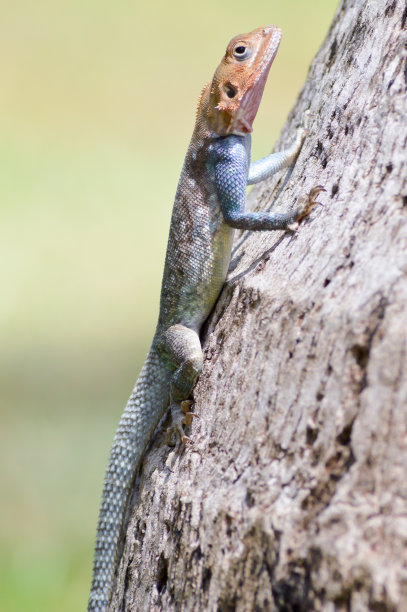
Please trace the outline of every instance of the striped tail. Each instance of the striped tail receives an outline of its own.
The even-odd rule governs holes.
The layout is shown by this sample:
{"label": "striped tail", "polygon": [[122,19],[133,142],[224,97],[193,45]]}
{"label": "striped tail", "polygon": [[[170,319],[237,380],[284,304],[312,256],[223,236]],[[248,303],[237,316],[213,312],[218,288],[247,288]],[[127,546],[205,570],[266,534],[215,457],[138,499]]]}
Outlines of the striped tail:
{"label": "striped tail", "polygon": [[142,458],[144,451],[168,405],[170,374],[154,350],[151,348],[120,421],[114,440],[106,473],[99,516],[95,549],[92,583],[88,605],[88,612],[106,612],[109,605],[115,572],[119,543],[131,485]]}

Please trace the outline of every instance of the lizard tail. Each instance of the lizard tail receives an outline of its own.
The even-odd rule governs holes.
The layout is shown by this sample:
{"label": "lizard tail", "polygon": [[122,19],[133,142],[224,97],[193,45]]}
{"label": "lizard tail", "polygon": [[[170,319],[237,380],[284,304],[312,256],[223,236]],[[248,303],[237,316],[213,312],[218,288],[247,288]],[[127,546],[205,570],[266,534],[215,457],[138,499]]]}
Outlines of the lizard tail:
{"label": "lizard tail", "polygon": [[106,612],[109,605],[115,572],[119,543],[131,485],[140,463],[144,451],[168,405],[170,373],[159,358],[153,348],[149,353],[121,418],[114,440],[105,477],[98,523],[95,550],[92,583],[88,605],[88,612]]}

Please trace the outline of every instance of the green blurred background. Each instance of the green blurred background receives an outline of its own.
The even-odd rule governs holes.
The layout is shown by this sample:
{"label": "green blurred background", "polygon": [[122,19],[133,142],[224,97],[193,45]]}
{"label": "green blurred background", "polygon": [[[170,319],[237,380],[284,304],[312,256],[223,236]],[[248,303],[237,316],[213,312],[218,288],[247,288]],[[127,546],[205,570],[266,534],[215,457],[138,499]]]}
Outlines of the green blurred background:
{"label": "green blurred background", "polygon": [[65,0],[17,1],[2,5],[0,13],[0,316],[1,462],[0,485],[0,609],[6,611],[72,611],[85,609],[90,579],[92,552],[102,481],[113,433],[151,339],[158,310],[159,289],[172,201],[187,144],[192,131],[197,100],[204,82],[211,77],[231,36],[273,23],[283,27],[284,37],[255,123],[253,153],[255,158],[269,152],[305,78],[311,60],[325,36],[337,6],[337,0],[308,0],[172,2],[120,2]]}

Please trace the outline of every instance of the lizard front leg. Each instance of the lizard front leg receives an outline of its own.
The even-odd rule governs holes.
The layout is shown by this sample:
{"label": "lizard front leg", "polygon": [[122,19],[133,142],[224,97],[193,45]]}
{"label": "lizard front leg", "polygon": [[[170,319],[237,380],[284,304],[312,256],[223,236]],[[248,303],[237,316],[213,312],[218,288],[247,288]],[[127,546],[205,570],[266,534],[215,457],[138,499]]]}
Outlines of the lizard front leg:
{"label": "lizard front leg", "polygon": [[295,161],[298,156],[308,131],[309,110],[303,114],[302,125],[297,130],[295,139],[291,146],[284,150],[267,156],[250,164],[247,181],[247,185],[255,184],[268,178],[280,170],[291,165]]}
{"label": "lizard front leg", "polygon": [[173,444],[174,433],[182,443],[191,441],[185,434],[184,427],[189,425],[194,415],[189,409],[192,403],[188,399],[192,392],[202,368],[203,356],[198,334],[192,329],[180,324],[176,324],[167,329],[164,335],[164,350],[176,367],[171,379],[170,388],[170,407],[172,418],[172,424],[168,432],[168,442]]}
{"label": "lizard front leg", "polygon": [[246,149],[242,140],[239,136],[232,135],[219,140],[214,148],[215,185],[221,209],[225,222],[230,226],[237,229],[262,231],[267,230],[296,229],[296,224],[309,214],[313,207],[318,204],[316,198],[319,192],[326,190],[321,186],[314,187],[306,197],[301,199],[295,209],[287,213],[245,212],[248,158]]}

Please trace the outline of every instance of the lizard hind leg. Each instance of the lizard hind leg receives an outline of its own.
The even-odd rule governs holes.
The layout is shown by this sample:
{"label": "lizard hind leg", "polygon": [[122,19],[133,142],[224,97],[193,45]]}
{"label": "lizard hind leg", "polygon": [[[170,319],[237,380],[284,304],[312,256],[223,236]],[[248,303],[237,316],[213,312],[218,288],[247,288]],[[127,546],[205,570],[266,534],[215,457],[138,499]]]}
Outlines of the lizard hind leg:
{"label": "lizard hind leg", "polygon": [[166,351],[177,366],[171,380],[170,393],[170,407],[172,418],[172,424],[167,433],[167,440],[170,445],[174,445],[174,438],[180,442],[192,442],[185,434],[184,427],[189,426],[194,415],[190,410],[192,403],[189,399],[202,368],[203,358],[201,346],[198,334],[193,329],[177,324],[170,327],[164,334]]}

